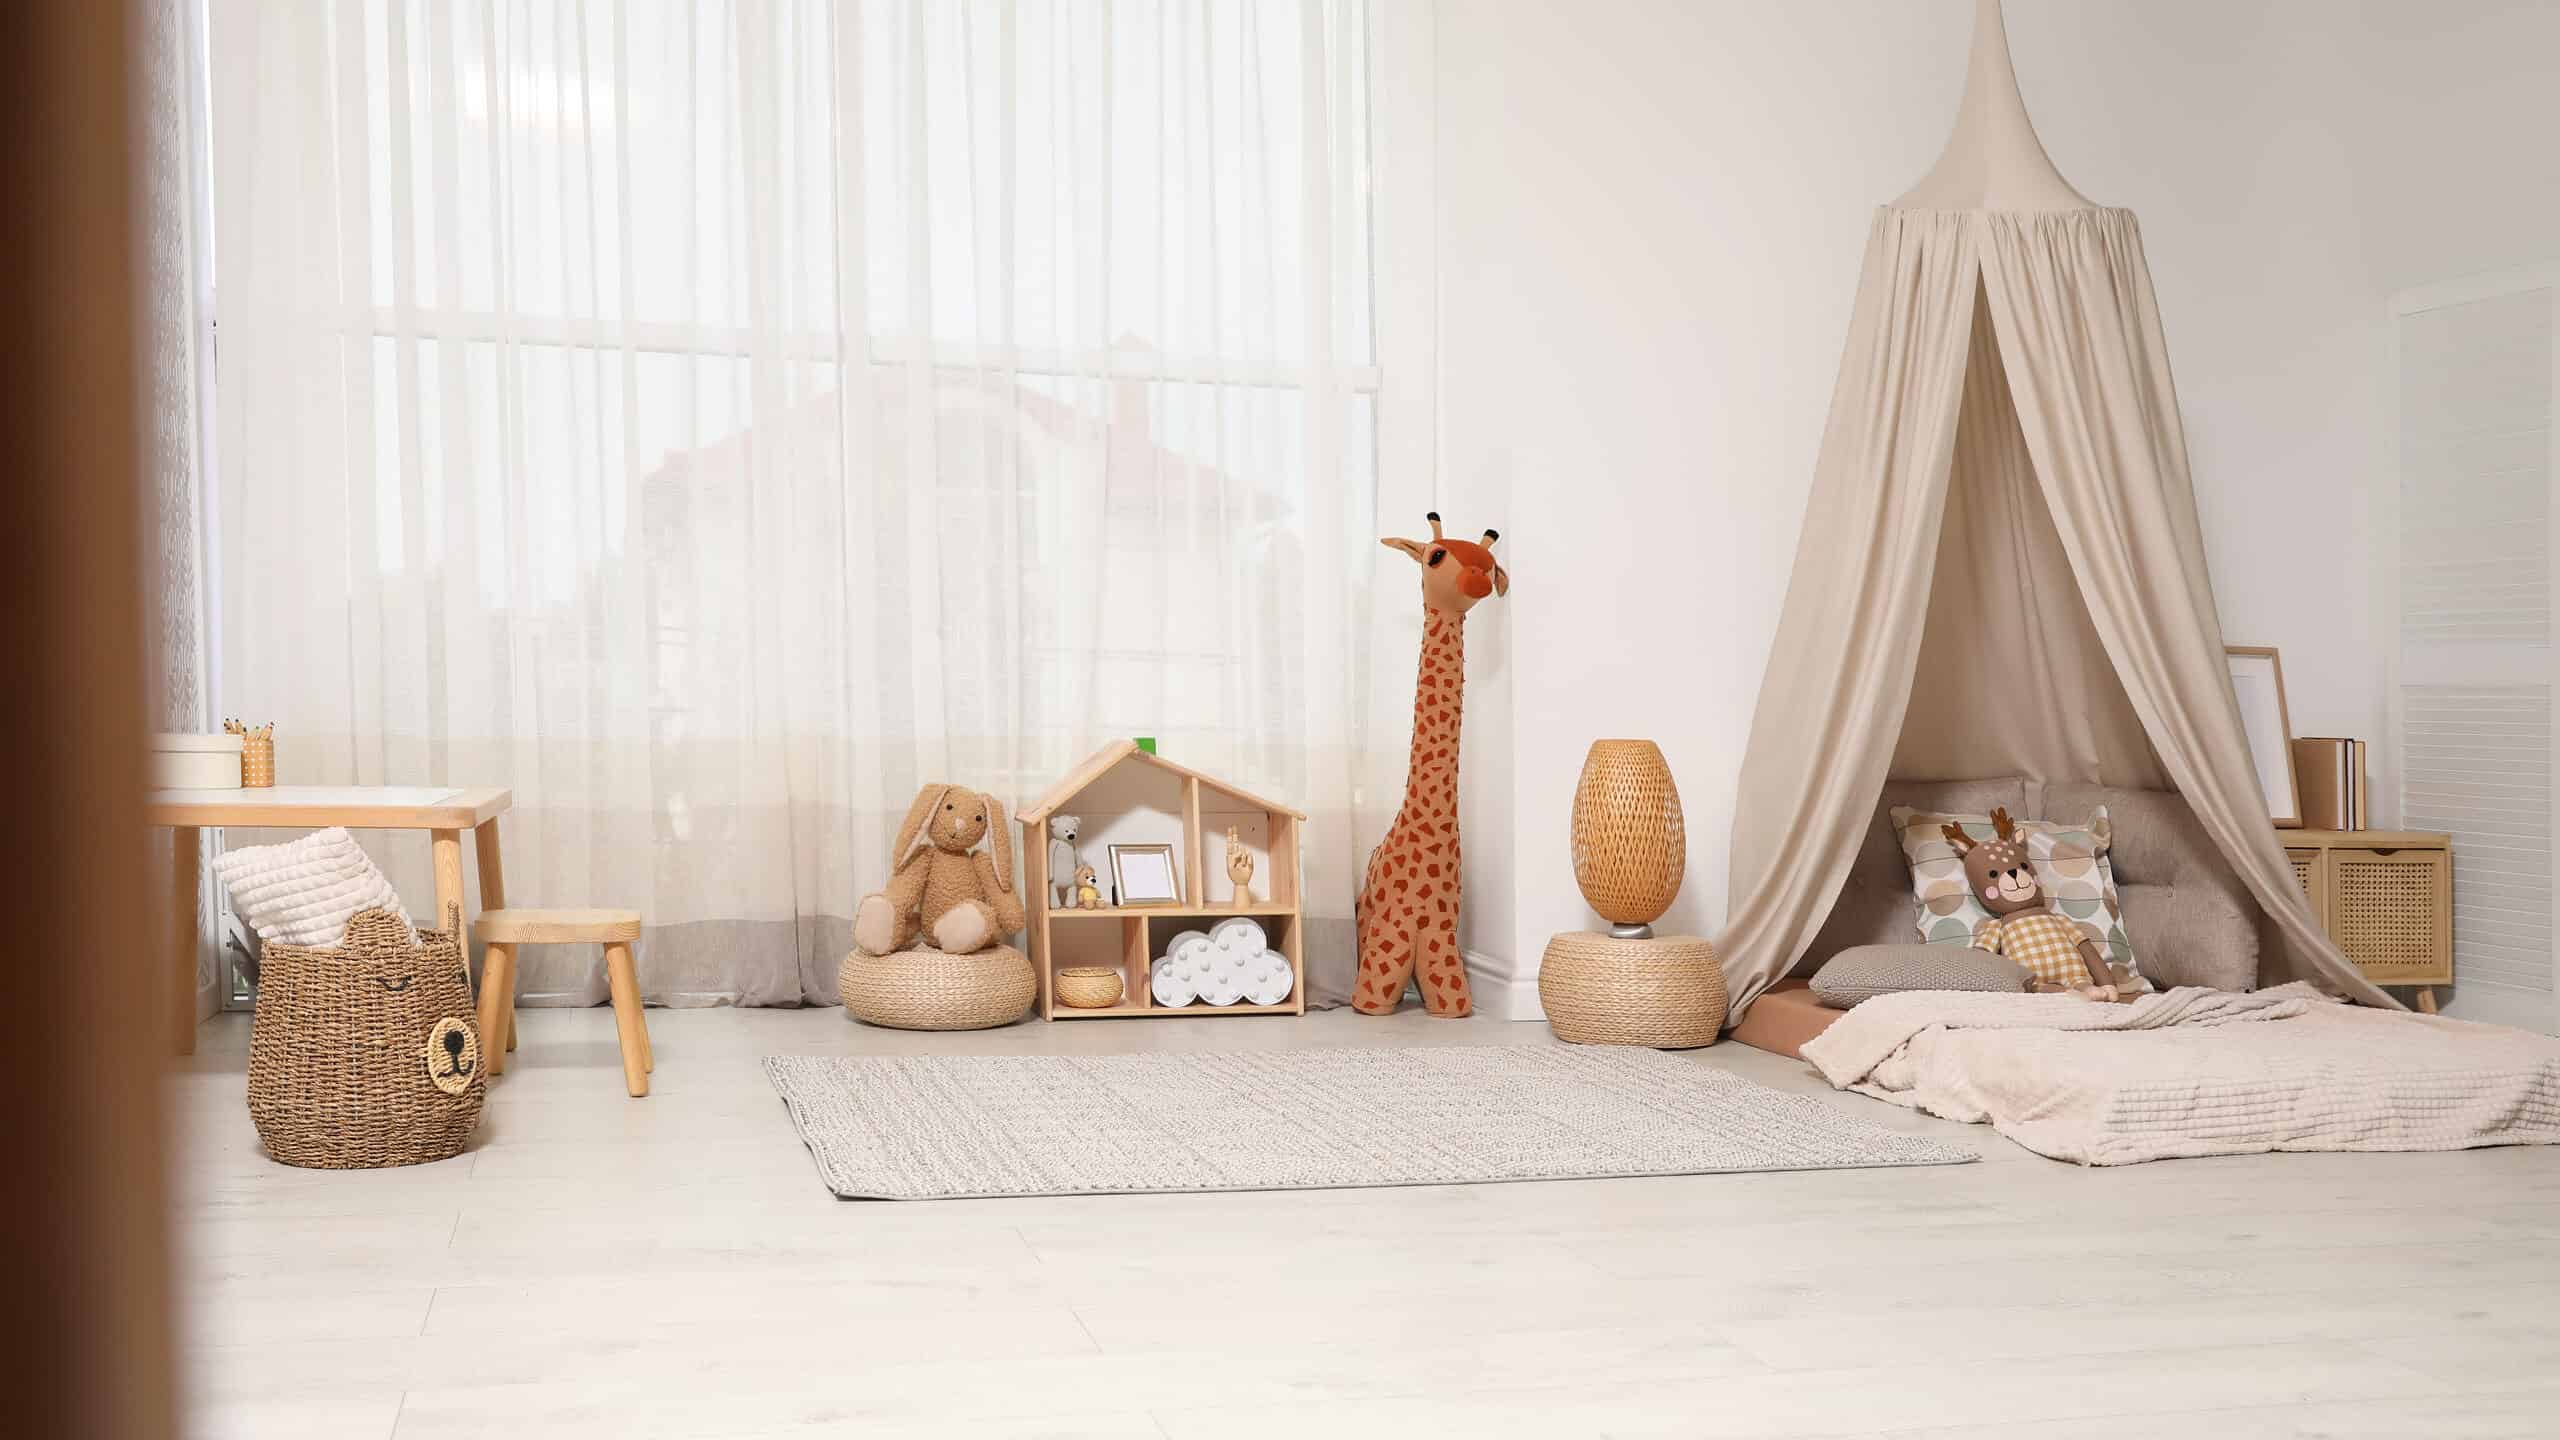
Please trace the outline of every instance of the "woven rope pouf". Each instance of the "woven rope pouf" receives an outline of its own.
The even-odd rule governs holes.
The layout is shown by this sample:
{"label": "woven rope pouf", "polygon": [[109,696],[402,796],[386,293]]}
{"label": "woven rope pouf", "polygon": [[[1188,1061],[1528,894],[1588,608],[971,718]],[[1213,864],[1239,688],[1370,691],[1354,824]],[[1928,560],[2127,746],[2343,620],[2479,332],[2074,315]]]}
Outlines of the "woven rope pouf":
{"label": "woven rope pouf", "polygon": [[1710,944],[1701,938],[1680,936],[1628,939],[1586,931],[1556,934],[1546,946],[1539,974],[1539,991],[1548,1021],[1555,1034],[1568,1042],[1677,1049],[1715,1044],[1726,1017],[1728,995],[1720,965]]}
{"label": "woven rope pouf", "polygon": [[956,955],[922,947],[878,957],[850,950],[839,968],[839,987],[846,1010],[858,1019],[877,1026],[916,1030],[958,1030],[996,1027],[1019,1020],[1038,993],[1036,975],[1021,950],[996,944],[978,952]]}

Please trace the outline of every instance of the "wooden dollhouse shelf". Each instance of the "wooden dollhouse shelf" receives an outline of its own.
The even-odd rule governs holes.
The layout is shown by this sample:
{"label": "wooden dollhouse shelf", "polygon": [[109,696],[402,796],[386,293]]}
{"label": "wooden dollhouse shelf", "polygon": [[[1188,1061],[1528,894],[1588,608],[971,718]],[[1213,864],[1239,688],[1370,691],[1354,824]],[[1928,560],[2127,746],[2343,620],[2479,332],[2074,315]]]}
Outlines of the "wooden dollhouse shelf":
{"label": "wooden dollhouse shelf", "polygon": [[[1162,758],[1122,739],[1096,753],[1017,819],[1022,827],[1028,938],[1044,1020],[1304,1014],[1306,989],[1299,839],[1304,815]],[[1187,903],[1230,891],[1222,862],[1207,855],[1209,840],[1233,826],[1258,861],[1244,901],[1055,909],[1049,858],[1048,820],[1061,812],[1083,816],[1079,858],[1110,878],[1104,854],[1110,843],[1179,843],[1180,894]],[[1293,977],[1289,998],[1278,1004],[1159,1006],[1151,994],[1152,962],[1177,933],[1232,916],[1259,921],[1271,949],[1286,959]],[[1108,965],[1122,972],[1122,1002],[1103,1008],[1074,1008],[1056,1002],[1055,972],[1069,965]]]}
{"label": "wooden dollhouse shelf", "polygon": [[1052,920],[1095,918],[1164,917],[1172,918],[1289,917],[1298,914],[1296,907],[1279,905],[1221,906],[1132,906],[1089,909],[1059,909],[1049,912]]}
{"label": "wooden dollhouse shelf", "polygon": [[1179,1007],[1122,1004],[1103,1008],[1079,1008],[1060,1005],[1049,1018],[1057,1020],[1072,1020],[1089,1018],[1132,1018],[1231,1015],[1290,1015],[1304,1013],[1294,994],[1290,1001],[1274,1005],[1257,1005],[1241,1002],[1222,1007],[1200,1003]]}

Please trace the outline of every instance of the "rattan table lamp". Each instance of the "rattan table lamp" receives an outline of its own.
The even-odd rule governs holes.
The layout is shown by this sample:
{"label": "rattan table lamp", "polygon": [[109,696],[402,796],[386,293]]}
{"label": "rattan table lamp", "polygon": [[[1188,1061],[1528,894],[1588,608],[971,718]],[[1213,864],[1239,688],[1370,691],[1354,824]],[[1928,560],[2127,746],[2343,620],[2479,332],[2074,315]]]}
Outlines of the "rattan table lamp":
{"label": "rattan table lamp", "polygon": [[1539,982],[1542,1002],[1554,1033],[1571,1042],[1687,1048],[1713,1044],[1725,1018],[1727,993],[1719,964],[1707,940],[1688,936],[1656,937],[1651,927],[1678,895],[1685,869],[1686,836],[1677,788],[1658,745],[1646,740],[1599,740],[1591,746],[1578,783],[1572,817],[1572,853],[1577,883],[1587,902],[1611,925],[1606,934],[1582,930],[1555,935],[1543,954]]}

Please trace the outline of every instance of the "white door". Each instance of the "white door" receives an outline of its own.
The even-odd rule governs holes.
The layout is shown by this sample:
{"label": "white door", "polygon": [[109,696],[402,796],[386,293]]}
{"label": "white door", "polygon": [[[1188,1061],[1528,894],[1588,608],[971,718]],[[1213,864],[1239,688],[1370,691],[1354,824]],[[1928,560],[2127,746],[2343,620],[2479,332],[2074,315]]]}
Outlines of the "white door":
{"label": "white door", "polygon": [[2554,727],[2553,556],[2560,551],[2560,503],[2555,503],[2555,415],[2560,399],[2560,265],[2431,286],[2394,297],[2391,321],[2397,407],[2396,461],[2376,505],[2387,613],[2398,636],[2379,792],[2405,829],[2450,832],[2455,850],[2456,1015],[2553,1030],[2560,949],[2555,949],[2553,779],[2560,734]]}

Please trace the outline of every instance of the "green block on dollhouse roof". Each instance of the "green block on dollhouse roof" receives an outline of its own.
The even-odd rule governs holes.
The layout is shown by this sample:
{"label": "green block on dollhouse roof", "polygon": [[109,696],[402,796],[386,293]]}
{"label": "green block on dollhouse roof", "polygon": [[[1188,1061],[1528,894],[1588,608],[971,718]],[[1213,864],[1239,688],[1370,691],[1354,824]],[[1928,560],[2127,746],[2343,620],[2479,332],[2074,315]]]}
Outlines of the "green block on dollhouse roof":
{"label": "green block on dollhouse roof", "polygon": [[1134,742],[1138,749],[1144,753],[1152,755],[1157,754],[1157,746],[1155,738],[1143,736],[1134,738]]}

